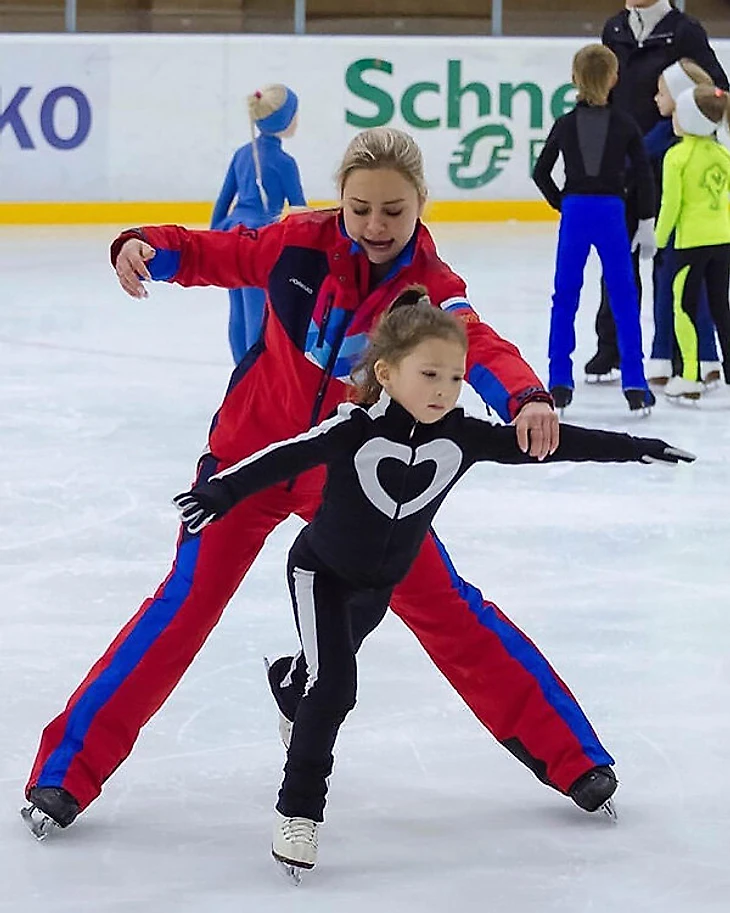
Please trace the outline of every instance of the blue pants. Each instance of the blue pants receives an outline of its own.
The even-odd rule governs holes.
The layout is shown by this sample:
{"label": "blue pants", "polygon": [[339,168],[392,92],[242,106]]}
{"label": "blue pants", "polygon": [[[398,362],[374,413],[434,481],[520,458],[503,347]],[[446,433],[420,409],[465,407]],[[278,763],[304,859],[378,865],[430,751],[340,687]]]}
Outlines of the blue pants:
{"label": "blue pants", "polygon": [[601,261],[616,327],[623,389],[648,389],[643,369],[638,294],[634,275],[623,201],[619,197],[599,196],[566,196],[562,202],[549,342],[549,387],[562,386],[573,388],[572,355],[575,349],[575,321],[583,283],[584,268],[592,245],[596,248]]}
{"label": "blue pants", "polygon": [[[661,255],[661,260],[656,274],[654,294],[654,336],[651,353],[652,359],[673,360],[677,357],[674,328],[673,280],[678,270],[673,239]],[[710,315],[705,285],[703,281],[700,294],[696,319],[696,325],[698,340],[699,358],[701,362],[714,362],[718,360],[714,324]]]}
{"label": "blue pants", "polygon": [[258,339],[261,334],[266,297],[263,289],[248,287],[229,290],[230,307],[229,320],[229,342],[235,363],[239,364],[247,352]]}

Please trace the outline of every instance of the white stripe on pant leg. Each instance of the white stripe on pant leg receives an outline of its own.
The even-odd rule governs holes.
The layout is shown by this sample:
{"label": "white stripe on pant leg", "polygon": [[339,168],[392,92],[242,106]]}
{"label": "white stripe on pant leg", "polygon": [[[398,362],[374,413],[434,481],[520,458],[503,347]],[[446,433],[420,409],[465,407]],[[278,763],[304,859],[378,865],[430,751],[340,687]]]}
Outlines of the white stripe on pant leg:
{"label": "white stripe on pant leg", "polygon": [[280,683],[280,687],[285,688],[291,686],[293,683],[293,675],[295,671],[298,658],[302,655],[302,651],[298,651],[296,655],[292,657],[292,660],[288,671]]}
{"label": "white stripe on pant leg", "polygon": [[315,572],[294,567],[293,572],[295,593],[303,651],[307,668],[307,678],[304,690],[305,695],[318,679],[318,654],[314,590],[314,584]]}

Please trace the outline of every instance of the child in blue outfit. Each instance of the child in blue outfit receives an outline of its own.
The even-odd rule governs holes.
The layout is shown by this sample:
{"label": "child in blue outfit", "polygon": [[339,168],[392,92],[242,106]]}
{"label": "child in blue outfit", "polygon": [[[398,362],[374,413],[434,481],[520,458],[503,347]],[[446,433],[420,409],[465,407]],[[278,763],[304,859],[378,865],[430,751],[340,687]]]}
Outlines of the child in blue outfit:
{"label": "child in blue outfit", "polygon": [[[563,410],[572,400],[574,387],[572,357],[575,347],[575,320],[580,298],[584,269],[592,246],[598,249],[617,330],[623,392],[631,410],[646,410],[656,403],[644,377],[638,295],[631,254],[639,246],[641,258],[652,258],[655,252],[654,227],[654,179],[638,126],[632,118],[608,104],[608,95],[618,79],[618,63],[615,54],[603,45],[595,44],[582,48],[573,60],[573,81],[579,91],[576,108],[556,121],[534,168],[533,179],[550,205],[561,212],[549,345],[549,386],[557,407]],[[625,196],[627,162],[631,163],[638,178],[638,230],[631,241],[626,227]],[[563,157],[566,179],[562,191],[551,176],[559,154]]]}
{"label": "child in blue outfit", "polygon": [[[650,383],[664,386],[676,372],[678,350],[674,334],[673,283],[677,268],[673,234],[668,244],[663,251],[655,273],[654,316],[654,335],[650,361],[647,368],[647,376]],[[649,157],[661,163],[667,151],[679,141],[671,123],[677,100],[681,93],[698,85],[713,86],[713,80],[697,63],[687,58],[682,58],[663,71],[659,78],[655,101],[662,118],[645,137],[645,143]],[[711,318],[704,284],[701,289],[696,320],[700,365],[700,378],[706,384],[713,384],[721,380],[721,367],[717,353],[714,324]]]}
{"label": "child in blue outfit", "polygon": [[[241,225],[255,229],[279,220],[286,201],[291,206],[307,206],[296,161],[282,149],[282,139],[293,136],[297,127],[298,97],[289,87],[277,84],[268,86],[248,96],[248,107],[251,127],[252,141],[237,150],[234,154],[213,211],[211,229],[226,230]],[[237,365],[261,334],[265,300],[264,290],[255,288],[230,289],[229,340],[234,360]],[[229,208],[237,195],[235,206]]]}

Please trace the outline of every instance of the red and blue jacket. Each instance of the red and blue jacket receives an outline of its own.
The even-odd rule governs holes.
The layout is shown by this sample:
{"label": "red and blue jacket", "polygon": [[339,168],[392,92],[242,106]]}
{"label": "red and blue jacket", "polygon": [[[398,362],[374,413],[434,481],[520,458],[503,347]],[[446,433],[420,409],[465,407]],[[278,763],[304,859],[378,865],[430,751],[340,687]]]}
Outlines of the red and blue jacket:
{"label": "red and blue jacket", "polygon": [[397,296],[410,284],[425,285],[434,305],[453,312],[465,322],[468,335],[467,380],[504,421],[511,421],[527,401],[553,401],[535,374],[514,346],[481,321],[467,299],[465,282],[440,259],[429,231],[419,221],[413,236],[384,279],[371,288],[370,263],[360,247],[346,235],[338,209],[294,214],[282,221],[254,231],[241,227],[227,231],[192,231],[172,224],[124,231],[112,244],[112,263],[126,240],[139,236],[157,250],[147,265],[153,279],[171,281],[184,286],[257,287],[266,289],[267,302],[263,335],[233,372],[225,397],[212,423],[209,442],[211,453],[223,464],[232,464],[274,441],[291,437],[312,427],[352,396],[350,375],[366,348],[369,330]]}

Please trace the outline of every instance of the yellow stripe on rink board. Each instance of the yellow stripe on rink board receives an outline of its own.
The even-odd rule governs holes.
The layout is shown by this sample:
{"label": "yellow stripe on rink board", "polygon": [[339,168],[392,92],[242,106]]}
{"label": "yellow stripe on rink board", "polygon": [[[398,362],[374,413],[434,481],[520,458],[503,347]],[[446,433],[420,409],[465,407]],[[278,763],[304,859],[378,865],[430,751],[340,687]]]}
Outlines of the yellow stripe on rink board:
{"label": "yellow stripe on rink board", "polygon": [[[172,223],[208,225],[213,206],[212,202],[111,202],[100,202],[0,202],[0,224],[30,225],[47,224],[110,224],[131,226]],[[555,221],[558,215],[543,201],[464,200],[454,201],[433,201],[427,203],[425,218],[431,222],[497,222],[513,220],[520,221]],[[335,205],[335,201],[310,201],[311,208],[325,208]]]}

